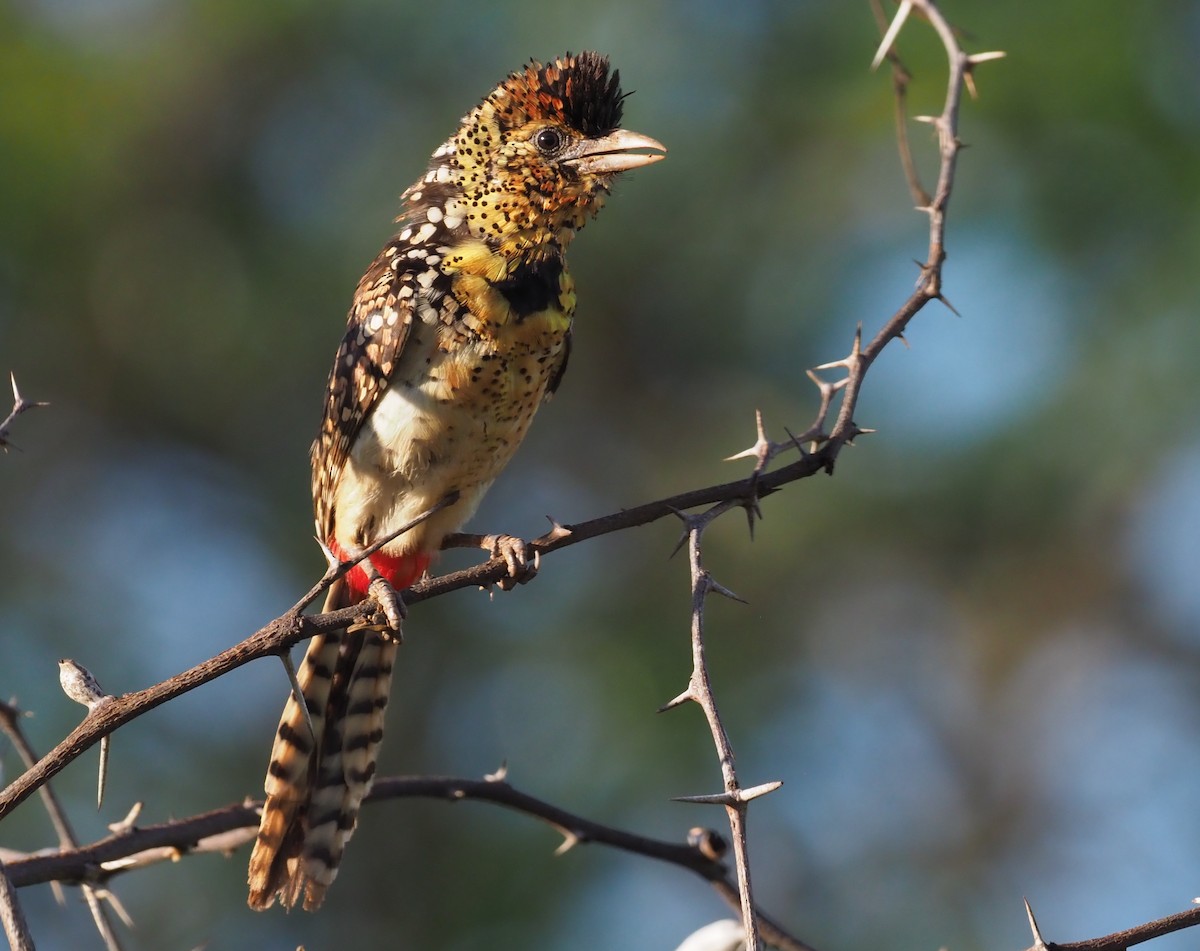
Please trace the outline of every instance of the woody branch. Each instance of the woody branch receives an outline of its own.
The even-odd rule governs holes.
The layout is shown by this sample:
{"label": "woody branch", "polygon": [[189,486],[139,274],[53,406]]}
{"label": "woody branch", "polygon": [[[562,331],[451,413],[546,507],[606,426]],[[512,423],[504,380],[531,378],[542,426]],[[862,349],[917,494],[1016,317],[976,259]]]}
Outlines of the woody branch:
{"label": "woody branch", "polygon": [[[965,55],[933,0],[904,0],[880,50],[885,54],[914,8],[922,13],[941,38],[949,59],[948,91],[941,115],[925,119],[937,129],[940,159],[937,187],[922,210],[930,217],[929,249],[915,290],[865,347],[858,332],[850,355],[809,372],[821,395],[815,421],[800,435],[778,444],[768,439],[761,425],[755,447],[737,456],[753,456],[757,462],[749,477],[689,491],[595,519],[568,525],[552,524],[552,529],[529,545],[539,557],[589,539],[643,525],[702,505],[718,505],[720,514],[739,505],[753,516],[761,499],[788,484],[823,471],[831,472],[841,448],[863,432],[853,417],[868,369],[885,346],[901,337],[910,320],[931,300],[945,300],[941,289],[946,214],[960,145],[957,134],[961,91],[974,66],[999,54]],[[318,616],[303,615],[303,608],[333,579],[328,575],[301,602],[245,640],[205,662],[144,690],[116,697],[88,712],[83,723],[0,794],[0,819],[97,741],[149,710],[257,658],[282,655],[297,642],[319,633],[339,630],[378,611],[372,602]],[[419,583],[405,595],[410,605],[465,587],[494,584],[508,575],[508,565],[500,558],[481,565]],[[727,772],[724,796],[735,828],[735,847],[740,839],[735,825],[743,819],[747,794]],[[740,902],[753,942],[754,916],[743,837],[739,854]],[[711,587],[699,571],[699,530],[695,532],[692,591],[701,601]],[[717,717],[708,718],[723,766],[732,756]],[[771,470],[770,463],[779,452],[797,448],[800,459]],[[844,370],[843,377],[830,381],[819,375],[830,370]],[[693,629],[702,625],[702,608],[693,612]],[[839,406],[831,430],[826,427],[835,405]]]}

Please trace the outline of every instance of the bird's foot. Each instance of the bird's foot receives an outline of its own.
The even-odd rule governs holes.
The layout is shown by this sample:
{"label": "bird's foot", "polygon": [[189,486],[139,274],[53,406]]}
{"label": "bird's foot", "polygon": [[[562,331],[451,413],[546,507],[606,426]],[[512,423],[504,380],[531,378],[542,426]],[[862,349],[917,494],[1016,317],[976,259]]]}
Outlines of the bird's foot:
{"label": "bird's foot", "polygon": [[445,537],[442,548],[479,548],[487,552],[493,560],[502,559],[508,568],[508,575],[497,582],[501,589],[507,591],[519,584],[526,584],[537,575],[540,564],[540,553],[531,547],[528,541],[515,536],[504,534],[485,535],[458,533]]}
{"label": "bird's foot", "polygon": [[357,625],[352,626],[349,630],[373,630],[399,643],[402,639],[402,624],[407,616],[407,610],[402,599],[393,584],[384,577],[370,559],[366,557],[359,564],[369,580],[368,593],[375,601],[379,609],[375,616]]}
{"label": "bird's foot", "polygon": [[540,567],[540,553],[532,548],[526,540],[505,534],[483,536],[479,545],[495,559],[503,559],[508,569],[508,577],[501,578],[497,583],[502,590],[509,591],[517,585],[527,583],[535,577]]}
{"label": "bird's foot", "polygon": [[389,581],[380,576],[372,579],[369,588],[369,592],[379,606],[386,620],[388,631],[398,642],[401,638],[402,623],[407,618],[407,609],[400,595]]}

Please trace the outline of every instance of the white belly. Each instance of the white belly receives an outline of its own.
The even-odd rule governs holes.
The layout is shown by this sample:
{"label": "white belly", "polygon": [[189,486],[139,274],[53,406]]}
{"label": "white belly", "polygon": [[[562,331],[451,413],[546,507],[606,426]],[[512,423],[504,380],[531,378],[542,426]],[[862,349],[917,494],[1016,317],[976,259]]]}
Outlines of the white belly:
{"label": "white belly", "polygon": [[472,515],[495,473],[473,473],[470,468],[474,454],[469,450],[476,423],[459,409],[437,403],[418,390],[393,385],[386,390],[363,427],[337,487],[335,537],[346,550],[368,545],[425,512],[456,488],[461,494],[459,501],[386,547],[392,555],[438,548],[444,535],[454,532]]}

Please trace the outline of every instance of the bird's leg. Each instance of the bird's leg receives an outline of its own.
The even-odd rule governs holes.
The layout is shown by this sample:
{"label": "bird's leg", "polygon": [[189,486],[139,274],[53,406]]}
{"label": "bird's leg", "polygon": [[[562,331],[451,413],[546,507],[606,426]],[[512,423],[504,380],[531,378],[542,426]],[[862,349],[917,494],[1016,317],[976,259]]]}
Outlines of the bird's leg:
{"label": "bird's leg", "polygon": [[519,584],[526,584],[536,576],[540,565],[540,555],[525,539],[505,534],[491,534],[487,535],[457,533],[446,536],[442,548],[479,548],[489,553],[491,559],[503,559],[508,569],[508,576],[496,582],[501,589],[507,591]]}
{"label": "bird's leg", "polygon": [[376,627],[372,625],[363,625],[364,628],[370,627],[392,635],[397,642],[401,640],[402,621],[407,617],[407,610],[399,594],[394,587],[381,573],[368,557],[360,561],[359,565],[369,580],[368,592],[380,607],[386,619],[386,629]]}

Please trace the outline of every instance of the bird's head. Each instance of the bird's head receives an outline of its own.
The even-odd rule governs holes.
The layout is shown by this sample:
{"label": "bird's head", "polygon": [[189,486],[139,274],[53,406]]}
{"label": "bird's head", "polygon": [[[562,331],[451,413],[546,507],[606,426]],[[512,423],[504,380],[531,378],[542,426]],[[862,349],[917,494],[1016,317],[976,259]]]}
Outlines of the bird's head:
{"label": "bird's head", "polygon": [[478,107],[464,117],[457,133],[435,152],[428,175],[405,194],[411,221],[421,209],[438,208],[433,216],[505,252],[538,255],[554,244],[561,248],[600,206],[616,175],[663,159],[666,148],[652,138],[620,128],[623,101],[618,72],[610,72],[608,59],[592,51],[575,55],[569,54],[545,65],[533,62],[501,83]]}

